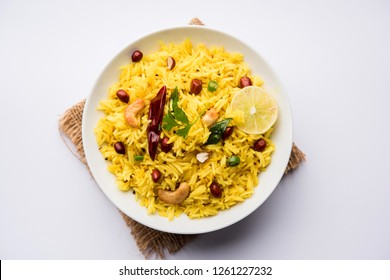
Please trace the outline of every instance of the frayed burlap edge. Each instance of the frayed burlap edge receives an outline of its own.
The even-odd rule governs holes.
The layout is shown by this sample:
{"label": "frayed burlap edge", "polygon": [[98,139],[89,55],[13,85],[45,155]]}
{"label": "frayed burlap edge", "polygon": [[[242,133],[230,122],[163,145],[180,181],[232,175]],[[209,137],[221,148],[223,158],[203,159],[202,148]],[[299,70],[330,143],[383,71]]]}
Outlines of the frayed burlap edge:
{"label": "frayed burlap edge", "polygon": [[168,251],[171,255],[179,250],[185,245],[195,238],[196,235],[174,234],[155,230],[145,226],[135,221],[127,216],[127,215],[120,211],[121,214],[127,226],[131,229],[131,233],[135,240],[139,249],[145,257],[145,258],[149,258],[153,255],[162,259],[165,257],[165,251]]}
{"label": "frayed burlap edge", "polygon": [[306,160],[306,155],[297,147],[295,143],[293,143],[291,152],[288,164],[284,173],[285,175],[290,172],[297,168],[302,162]]}
{"label": "frayed burlap edge", "polygon": [[[135,221],[119,210],[127,226],[131,229],[131,233],[134,238],[139,249],[146,259],[154,256],[163,259],[165,258],[165,252],[167,251],[171,254],[178,251],[197,236],[195,235],[174,234],[155,230],[145,226]],[[77,151],[76,155],[86,166],[89,170],[84,152],[82,138],[82,118],[85,101],[84,99],[66,111],[61,117],[59,123],[59,128],[60,132],[65,134],[75,146]],[[286,174],[297,168],[301,162],[305,160],[305,155],[294,143],[293,145],[290,158],[285,173]],[[204,25],[204,23],[197,18],[193,18],[189,23],[191,25]]]}
{"label": "frayed burlap edge", "polygon": [[203,27],[204,23],[198,18],[194,18],[188,23],[191,25],[202,25]]}
{"label": "frayed burlap edge", "polygon": [[[81,127],[83,111],[86,99],[85,99],[73,106],[69,109],[61,116],[59,123],[59,130],[65,134],[71,141],[75,146],[77,150],[77,154],[75,154],[79,160],[81,160],[86,166],[87,163],[84,152],[82,138],[82,131]],[[73,154],[73,150],[67,145],[70,150]]]}

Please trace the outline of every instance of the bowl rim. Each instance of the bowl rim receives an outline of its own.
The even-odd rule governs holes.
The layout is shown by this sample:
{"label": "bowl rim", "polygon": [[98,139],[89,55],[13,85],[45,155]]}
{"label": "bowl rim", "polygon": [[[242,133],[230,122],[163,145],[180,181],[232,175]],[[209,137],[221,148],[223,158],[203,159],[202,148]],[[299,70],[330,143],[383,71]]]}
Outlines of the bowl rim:
{"label": "bowl rim", "polygon": [[[139,37],[134,40],[130,40],[128,44],[115,53],[99,73],[86,99],[82,119],[82,139],[88,139],[88,133],[91,131],[87,131],[88,121],[86,112],[91,109],[91,101],[97,86],[115,60],[124,52],[128,52],[131,46],[136,45],[138,42],[165,32],[179,32],[179,30],[204,30],[207,32],[214,32],[239,43],[259,57],[268,68],[276,81],[280,90],[283,94],[284,101],[287,103],[288,111],[285,117],[289,123],[288,140],[285,149],[290,152],[280,164],[286,168],[288,163],[293,144],[293,121],[291,105],[285,87],[277,73],[264,57],[251,46],[240,39],[217,29],[208,27],[201,25],[189,25],[185,26],[180,26],[164,28],[154,31]],[[93,166],[89,163],[91,162],[90,149],[84,140],[83,145],[86,161],[89,167],[90,172],[98,186],[113,205],[132,219],[146,226],[158,230],[178,234],[195,234],[211,232],[225,228],[234,224],[242,220],[254,212],[264,203],[277,187],[284,174],[284,170],[274,179],[276,183],[269,191],[262,196],[263,199],[249,211],[235,219],[225,222],[223,226],[217,225],[211,225],[205,229],[197,229],[193,227],[178,229],[170,229],[165,226],[157,225],[133,216],[129,212],[117,205],[102,186],[99,177],[94,177]],[[163,219],[169,220],[156,214],[151,215]],[[218,215],[200,219],[211,219],[219,216]],[[139,206],[146,211],[145,207],[141,206],[136,202]],[[230,211],[231,209],[230,209],[221,212]],[[260,73],[254,73],[257,75]]]}

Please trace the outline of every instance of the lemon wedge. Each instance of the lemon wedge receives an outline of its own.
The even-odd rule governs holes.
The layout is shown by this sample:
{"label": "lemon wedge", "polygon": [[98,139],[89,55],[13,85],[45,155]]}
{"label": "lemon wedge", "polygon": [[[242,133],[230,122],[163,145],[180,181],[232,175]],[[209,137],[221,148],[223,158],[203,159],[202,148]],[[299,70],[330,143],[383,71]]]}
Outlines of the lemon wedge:
{"label": "lemon wedge", "polygon": [[238,128],[248,134],[262,134],[269,130],[276,122],[278,115],[278,108],[275,99],[262,88],[255,86],[246,86],[235,94],[230,105],[231,111],[238,115],[242,116],[242,120],[236,124]]}

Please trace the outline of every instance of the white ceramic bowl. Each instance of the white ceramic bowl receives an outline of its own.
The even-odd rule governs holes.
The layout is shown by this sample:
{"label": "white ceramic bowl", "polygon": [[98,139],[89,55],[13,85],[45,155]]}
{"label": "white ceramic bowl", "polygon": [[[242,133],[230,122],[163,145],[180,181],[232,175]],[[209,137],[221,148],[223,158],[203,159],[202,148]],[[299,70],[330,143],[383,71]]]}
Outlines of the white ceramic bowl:
{"label": "white ceramic bowl", "polygon": [[[253,212],[266,200],[276,187],[282,177],[288,162],[292,146],[292,137],[293,133],[292,116],[289,101],[283,85],[274,71],[260,54],[244,43],[237,39],[222,32],[201,26],[186,26],[158,31],[140,38],[127,46],[112,59],[99,76],[85,104],[82,123],[82,135],[85,154],[90,169],[98,185],[115,206],[131,218],[147,226],[161,231],[184,234],[192,234],[209,232],[224,228],[241,220]],[[136,202],[132,192],[123,192],[118,189],[115,183],[115,177],[107,171],[107,163],[102,156],[98,148],[94,133],[94,128],[103,114],[97,110],[99,101],[107,98],[108,90],[111,85],[116,82],[119,77],[121,66],[129,63],[129,53],[136,49],[140,49],[145,54],[158,50],[158,41],[179,43],[188,38],[195,44],[203,43],[207,46],[223,46],[228,52],[239,52],[244,55],[244,59],[251,69],[253,74],[261,76],[265,82],[265,88],[276,99],[279,109],[279,116],[272,135],[272,139],[276,146],[276,150],[272,155],[272,160],[266,171],[260,174],[259,186],[256,187],[252,197],[226,211],[222,211],[216,216],[194,220],[190,219],[184,214],[172,221],[158,215],[148,215],[146,207],[142,207]]]}

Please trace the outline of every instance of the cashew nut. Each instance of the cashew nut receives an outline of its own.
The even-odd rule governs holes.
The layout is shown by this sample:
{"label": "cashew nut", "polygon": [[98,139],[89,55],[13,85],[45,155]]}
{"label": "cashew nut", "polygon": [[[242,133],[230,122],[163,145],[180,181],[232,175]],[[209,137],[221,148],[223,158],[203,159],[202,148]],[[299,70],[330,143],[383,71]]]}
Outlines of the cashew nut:
{"label": "cashew nut", "polygon": [[158,192],[158,196],[160,199],[162,201],[169,204],[178,204],[185,200],[188,197],[190,190],[188,183],[184,182],[180,184],[180,186],[174,191],[169,191],[160,189]]}
{"label": "cashew nut", "polygon": [[127,106],[124,112],[124,116],[127,123],[132,127],[136,128],[140,127],[140,122],[138,118],[137,119],[137,114],[145,107],[145,103],[143,99],[139,98],[132,103]]}
{"label": "cashew nut", "polygon": [[208,127],[215,123],[218,119],[219,117],[218,113],[214,107],[212,107],[212,108],[208,110],[202,118],[202,122]]}

